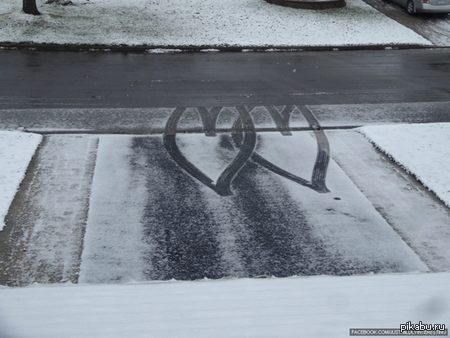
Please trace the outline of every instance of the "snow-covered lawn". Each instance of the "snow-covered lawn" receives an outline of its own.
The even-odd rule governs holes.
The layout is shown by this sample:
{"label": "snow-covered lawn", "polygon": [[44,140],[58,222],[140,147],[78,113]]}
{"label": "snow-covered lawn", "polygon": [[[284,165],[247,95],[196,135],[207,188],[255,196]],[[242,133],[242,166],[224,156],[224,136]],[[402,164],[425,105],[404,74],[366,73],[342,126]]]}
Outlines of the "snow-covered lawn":
{"label": "snow-covered lawn", "polygon": [[398,329],[410,320],[413,324],[445,324],[446,329],[450,324],[450,273],[426,273],[419,274],[331,277],[327,276],[256,279],[155,282],[144,284],[100,285],[58,285],[0,289],[0,336],[8,338],[66,338],[93,337],[98,338],[131,337],[135,338],[206,337],[247,337],[290,337],[294,338],[303,337],[349,337],[349,328],[385,328]]}
{"label": "snow-covered lawn", "polygon": [[37,0],[39,9],[44,15],[36,17],[21,14],[21,0],[1,0],[0,5],[0,42],[25,42],[34,43],[128,45],[173,46],[327,46],[390,44],[414,44],[431,45],[429,41],[377,11],[360,0],[347,0],[347,6],[343,8],[318,11],[288,8],[269,4],[261,0],[72,0],[78,6],[60,6],[43,4],[44,0]]}
{"label": "snow-covered lawn", "polygon": [[450,123],[437,123],[435,124],[407,124],[375,126],[367,126],[360,129],[361,132],[382,151],[391,157],[396,162],[412,174],[439,197],[450,208]]}
{"label": "snow-covered lawn", "polygon": [[40,135],[17,132],[8,132],[0,131],[0,231],[2,231],[4,224],[4,218],[7,213],[11,203],[25,175],[26,170],[33,155],[42,138]]}

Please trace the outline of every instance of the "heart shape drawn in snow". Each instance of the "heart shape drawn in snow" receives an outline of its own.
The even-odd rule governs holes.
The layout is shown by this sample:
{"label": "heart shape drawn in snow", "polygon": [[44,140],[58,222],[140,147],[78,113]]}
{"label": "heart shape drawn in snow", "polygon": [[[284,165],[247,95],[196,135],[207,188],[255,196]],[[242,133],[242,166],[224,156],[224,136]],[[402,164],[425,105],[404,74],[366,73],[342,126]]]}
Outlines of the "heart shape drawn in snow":
{"label": "heart shape drawn in snow", "polygon": [[[310,127],[313,131],[317,141],[318,146],[318,150],[312,174],[310,181],[291,173],[272,163],[254,151],[251,157],[252,161],[269,170],[281,176],[320,193],[326,193],[330,191],[326,186],[326,174],[330,158],[329,156],[330,152],[329,143],[324,132],[320,128],[320,124],[313,114],[305,107],[300,107],[299,110],[307,120]],[[295,106],[286,106],[281,112],[272,106],[266,108],[272,117],[279,131],[285,136],[290,136],[289,117],[295,108]],[[233,134],[233,138],[235,145],[239,148],[243,142],[242,135],[238,134]],[[239,117],[235,122],[233,129],[238,130],[243,128],[242,122]]]}
{"label": "heart shape drawn in snow", "polygon": [[[310,181],[289,172],[274,164],[255,152],[256,142],[256,135],[254,123],[250,113],[254,107],[236,107],[238,118],[234,121],[232,136],[234,142],[239,151],[233,160],[223,171],[215,182],[192,163],[184,156],[177,145],[176,136],[178,122],[187,108],[183,107],[176,108],[168,119],[163,137],[164,146],[175,162],[189,174],[222,196],[232,195],[230,186],[233,180],[249,159],[274,173],[320,193],[329,192],[325,182],[330,156],[329,144],[325,134],[321,129],[318,121],[307,107],[286,106],[281,112],[273,106],[265,107],[275,122],[277,129],[285,136],[291,135],[289,125],[289,118],[296,107],[306,119],[317,140],[318,150],[312,174]],[[203,106],[197,108],[203,124],[203,130],[206,136],[215,136],[217,118],[221,111],[221,107],[214,107],[209,110]]]}
{"label": "heart shape drawn in snow", "polygon": [[[163,142],[166,149],[178,165],[195,178],[213,190],[218,194],[222,196],[232,195],[230,186],[232,181],[245,164],[252,154],[256,145],[256,136],[253,121],[247,108],[243,107],[237,107],[239,118],[244,129],[242,136],[241,145],[237,154],[230,164],[226,167],[215,182],[187,159],[181,152],[176,141],[177,123],[187,108],[176,108],[168,120],[163,138]],[[203,122],[205,134],[210,136],[214,134],[215,126],[217,118],[218,112],[213,111],[213,117],[202,109],[198,109]]]}

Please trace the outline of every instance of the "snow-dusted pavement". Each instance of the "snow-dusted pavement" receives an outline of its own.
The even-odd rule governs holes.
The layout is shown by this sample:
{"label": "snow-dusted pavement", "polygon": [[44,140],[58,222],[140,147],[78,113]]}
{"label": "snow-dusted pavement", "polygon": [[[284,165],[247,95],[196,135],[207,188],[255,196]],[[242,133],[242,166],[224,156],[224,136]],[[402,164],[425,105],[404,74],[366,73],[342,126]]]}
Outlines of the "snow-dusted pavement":
{"label": "snow-dusted pavement", "polygon": [[426,38],[435,45],[442,46],[450,46],[450,14],[444,15],[437,15],[421,14],[413,16],[409,15],[403,6],[389,0],[365,0],[365,2],[369,4],[384,14],[418,33]]}
{"label": "snow-dusted pavement", "polygon": [[[80,282],[97,283],[116,281],[168,279],[189,279],[233,277],[252,277],[267,274],[283,277],[295,275],[346,274],[380,272],[426,271],[427,267],[404,243],[336,164],[331,162],[328,171],[327,185],[330,193],[322,194],[284,178],[254,163],[247,162],[231,185],[232,196],[221,196],[188,175],[173,162],[163,145],[161,136],[149,137],[105,136],[100,138],[80,274]],[[290,136],[283,136],[279,133],[259,134],[257,147],[259,155],[299,176],[307,177],[311,175],[317,150],[316,142],[308,132],[297,132]],[[235,154],[235,147],[225,134],[210,139],[202,135],[185,135],[177,139],[186,157],[208,175],[222,171]]]}
{"label": "snow-dusted pavement", "polygon": [[[405,111],[412,122],[421,120],[427,104],[409,104],[406,110],[394,105],[191,108],[157,108],[146,111],[154,116],[150,130],[166,130],[150,135],[117,135],[83,134],[77,124],[72,134],[46,134],[7,218],[7,225],[1,233],[0,279],[3,284],[27,286],[34,283],[81,282],[80,286],[8,288],[0,290],[0,324],[6,337],[40,337],[79,336],[118,337],[131,332],[137,337],[149,335],[173,337],[188,333],[192,336],[273,336],[276,332],[286,336],[296,336],[301,328],[311,337],[347,336],[350,328],[397,328],[408,321],[450,325],[448,321],[450,253],[450,213],[448,207],[448,147],[449,123],[377,125],[383,112],[390,111],[383,123],[397,123]],[[239,280],[167,282],[132,285],[136,281],[205,279],[230,277],[243,278]],[[6,170],[23,172],[26,164],[8,160],[2,162]],[[383,276],[323,277],[316,275],[352,275],[384,272]],[[64,120],[56,120],[50,129],[63,131]],[[304,277],[260,280],[245,277],[286,277],[295,275]],[[0,150],[5,154],[14,155],[4,141]],[[358,129],[338,129],[352,124],[367,125]],[[373,147],[370,141],[392,157],[394,162]],[[5,137],[17,138],[17,132],[4,132]],[[406,172],[398,165],[404,166],[423,183]],[[36,130],[45,131],[44,125],[35,124]],[[37,144],[30,136],[29,147]]]}
{"label": "snow-dusted pavement", "polygon": [[[17,196],[8,220],[8,225],[4,230],[6,238],[2,244],[2,248],[9,241],[10,245],[2,258],[7,261],[2,264],[3,272],[6,264],[7,270],[5,277],[17,276],[14,279],[17,284],[29,284],[32,280],[38,280],[43,283],[59,281],[63,279],[75,281],[78,277],[85,227],[85,223],[89,206],[89,196],[96,153],[98,138],[91,136],[65,135],[55,135],[51,137],[45,137],[42,143],[36,161],[29,167],[29,174]],[[19,149],[14,149],[19,153]]]}
{"label": "snow-dusted pavement", "polygon": [[[345,275],[375,272],[445,271],[450,268],[449,233],[450,216],[447,208],[394,163],[378,153],[361,133],[367,134],[379,147],[412,172],[447,204],[449,179],[438,171],[448,166],[448,124],[380,126],[367,126],[358,130],[329,130],[333,124],[325,112],[333,106],[293,107],[228,107],[222,108],[154,109],[153,128],[166,128],[165,135],[46,135],[28,179],[21,191],[8,218],[8,249],[4,255],[3,282],[12,285],[66,281],[89,283],[99,283],[177,279],[190,280],[205,278],[310,275]],[[387,109],[382,105],[359,105],[359,110]],[[257,131],[233,134],[228,131],[243,127]],[[328,131],[310,131],[321,124],[321,118]],[[420,152],[437,155],[426,160]],[[355,106],[345,110],[347,114],[358,111]],[[341,115],[341,125],[345,126],[346,117]],[[408,162],[414,153],[419,160]],[[359,122],[354,116],[347,120]]]}

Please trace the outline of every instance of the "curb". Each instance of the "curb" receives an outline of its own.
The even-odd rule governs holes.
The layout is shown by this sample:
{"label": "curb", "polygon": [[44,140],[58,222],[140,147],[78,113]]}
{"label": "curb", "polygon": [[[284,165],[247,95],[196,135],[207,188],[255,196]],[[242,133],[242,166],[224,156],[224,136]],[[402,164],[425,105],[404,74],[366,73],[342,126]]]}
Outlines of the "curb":
{"label": "curb", "polygon": [[41,44],[0,42],[0,50],[40,51],[83,52],[114,52],[127,53],[150,54],[164,54],[191,53],[242,52],[291,52],[314,51],[347,51],[370,50],[427,49],[441,49],[450,48],[449,46],[418,45],[402,44],[365,45],[335,46],[240,46],[155,46],[141,45],[137,46],[117,45],[81,45],[59,44]]}
{"label": "curb", "polygon": [[345,0],[264,0],[269,3],[286,7],[296,8],[301,9],[320,10],[345,7],[346,5]]}

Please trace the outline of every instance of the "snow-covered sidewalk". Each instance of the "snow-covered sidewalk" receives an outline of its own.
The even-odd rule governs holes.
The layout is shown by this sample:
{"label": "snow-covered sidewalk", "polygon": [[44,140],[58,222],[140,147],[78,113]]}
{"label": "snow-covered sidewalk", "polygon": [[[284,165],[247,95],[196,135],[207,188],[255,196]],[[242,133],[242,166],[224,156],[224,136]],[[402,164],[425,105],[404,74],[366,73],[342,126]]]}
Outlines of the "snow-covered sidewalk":
{"label": "snow-covered sidewalk", "polygon": [[347,0],[347,6],[343,8],[318,11],[288,8],[269,4],[262,0],[131,0],[73,0],[74,6],[60,6],[43,4],[44,0],[37,0],[39,9],[44,15],[35,17],[21,14],[21,2],[16,0],[1,0],[0,5],[0,42],[27,43],[108,45],[144,45],[152,47],[189,46],[246,46],[250,47],[278,46],[282,47],[319,46],[389,45],[394,44],[432,45],[429,41],[369,6],[361,0]]}

